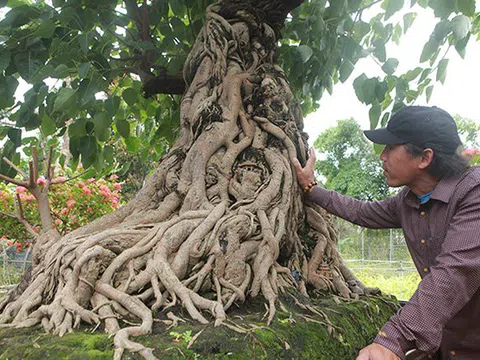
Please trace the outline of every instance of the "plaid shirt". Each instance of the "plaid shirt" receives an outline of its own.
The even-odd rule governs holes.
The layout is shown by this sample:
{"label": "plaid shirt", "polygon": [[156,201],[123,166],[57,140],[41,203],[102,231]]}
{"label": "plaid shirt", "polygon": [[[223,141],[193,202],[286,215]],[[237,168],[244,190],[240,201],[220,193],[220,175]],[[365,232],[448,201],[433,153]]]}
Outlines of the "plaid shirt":
{"label": "plaid shirt", "polygon": [[386,347],[403,359],[408,350],[417,349],[431,355],[441,348],[442,359],[456,359],[467,360],[480,359],[480,167],[471,167],[459,178],[443,179],[436,186],[429,201],[421,206],[417,197],[406,187],[398,195],[382,201],[368,202],[359,201],[316,186],[308,198],[333,214],[364,227],[373,228],[402,228],[410,252],[416,267],[422,278],[417,290],[407,304],[385,324],[374,341]]}

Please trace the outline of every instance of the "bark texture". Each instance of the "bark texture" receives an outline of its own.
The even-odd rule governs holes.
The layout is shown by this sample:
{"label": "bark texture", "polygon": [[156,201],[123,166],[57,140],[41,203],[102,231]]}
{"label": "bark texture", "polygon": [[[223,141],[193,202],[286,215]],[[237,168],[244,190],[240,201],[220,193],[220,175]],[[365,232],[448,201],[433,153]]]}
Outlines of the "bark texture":
{"label": "bark texture", "polygon": [[[242,303],[247,296],[263,295],[268,305],[267,323],[273,320],[278,294],[292,288],[306,296],[316,290],[336,293],[346,298],[368,291],[342,263],[336,247],[337,236],[328,215],[313,204],[304,204],[291,164],[294,156],[305,162],[307,145],[300,108],[291,92],[284,73],[274,62],[276,42],[286,14],[300,2],[264,0],[255,1],[231,0],[218,2],[207,9],[207,21],[200,33],[184,68],[184,78],[187,88],[181,103],[181,136],[135,199],[119,210],[61,238],[47,232],[38,239],[34,251],[34,265],[29,284],[0,304],[0,323],[5,326],[26,327],[41,323],[46,330],[61,336],[83,322],[94,324],[104,323],[107,332],[115,335],[115,358],[120,359],[125,350],[139,353],[147,359],[154,359],[152,350],[130,340],[130,336],[148,334],[152,330],[153,311],[163,311],[180,302],[191,317],[201,323],[212,321],[218,326],[226,317],[226,311],[235,303]],[[140,324],[120,328],[119,319]]]}

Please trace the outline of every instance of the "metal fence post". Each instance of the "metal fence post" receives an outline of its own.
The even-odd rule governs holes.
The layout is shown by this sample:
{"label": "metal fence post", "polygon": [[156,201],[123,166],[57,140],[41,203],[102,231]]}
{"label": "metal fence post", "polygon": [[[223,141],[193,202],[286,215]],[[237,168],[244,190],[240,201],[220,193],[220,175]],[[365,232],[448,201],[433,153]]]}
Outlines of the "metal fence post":
{"label": "metal fence post", "polygon": [[361,251],[362,267],[364,263],[365,242],[364,244],[364,228],[361,228]]}
{"label": "metal fence post", "polygon": [[390,229],[390,242],[389,257],[389,261],[393,261],[393,229]]}

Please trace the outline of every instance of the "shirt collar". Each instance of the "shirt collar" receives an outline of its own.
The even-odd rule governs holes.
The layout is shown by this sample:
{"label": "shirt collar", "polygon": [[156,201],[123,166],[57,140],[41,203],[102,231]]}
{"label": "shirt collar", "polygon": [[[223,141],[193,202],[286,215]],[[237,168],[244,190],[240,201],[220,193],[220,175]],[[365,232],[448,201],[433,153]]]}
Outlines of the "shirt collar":
{"label": "shirt collar", "polygon": [[[450,178],[440,180],[431,194],[430,199],[437,200],[447,203],[449,202],[454,192],[457,185],[460,181],[463,178],[464,174],[460,175],[461,176]],[[411,190],[407,188],[408,189],[406,193],[404,198],[407,204],[412,207],[416,208],[420,208],[420,202],[418,198]]]}

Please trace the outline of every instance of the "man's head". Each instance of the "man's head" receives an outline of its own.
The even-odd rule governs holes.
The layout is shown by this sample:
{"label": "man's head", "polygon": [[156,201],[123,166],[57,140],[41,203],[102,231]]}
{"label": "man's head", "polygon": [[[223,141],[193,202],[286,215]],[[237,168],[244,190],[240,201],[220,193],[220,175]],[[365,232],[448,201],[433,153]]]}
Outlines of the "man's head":
{"label": "man's head", "polygon": [[429,176],[439,179],[445,177],[454,176],[464,171],[468,166],[466,160],[456,153],[461,142],[454,119],[445,111],[437,107],[411,106],[402,109],[393,115],[386,128],[374,130],[365,131],[366,137],[375,143],[387,145],[380,157],[383,162],[387,183],[391,186],[397,186],[408,185],[420,177]]}

